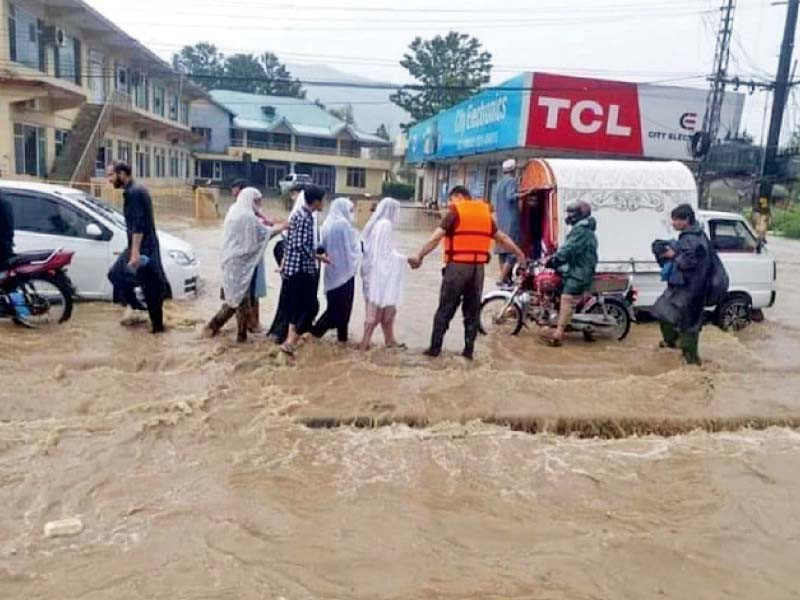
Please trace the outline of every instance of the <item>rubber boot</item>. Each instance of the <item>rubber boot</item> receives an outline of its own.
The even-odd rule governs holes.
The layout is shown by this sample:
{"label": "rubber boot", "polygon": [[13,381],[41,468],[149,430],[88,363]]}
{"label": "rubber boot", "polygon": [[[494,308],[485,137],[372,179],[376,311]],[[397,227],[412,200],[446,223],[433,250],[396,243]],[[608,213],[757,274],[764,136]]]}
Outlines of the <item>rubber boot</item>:
{"label": "rubber boot", "polygon": [[249,310],[248,327],[248,332],[254,334],[263,333],[260,323],[260,313],[259,300],[255,298]]}
{"label": "rubber boot", "polygon": [[236,310],[237,326],[237,343],[244,343],[247,341],[248,331],[251,321],[251,309],[248,303],[244,303]]}
{"label": "rubber boot", "polygon": [[224,303],[217,313],[206,326],[206,332],[211,337],[216,336],[225,324],[236,314],[236,310]]}

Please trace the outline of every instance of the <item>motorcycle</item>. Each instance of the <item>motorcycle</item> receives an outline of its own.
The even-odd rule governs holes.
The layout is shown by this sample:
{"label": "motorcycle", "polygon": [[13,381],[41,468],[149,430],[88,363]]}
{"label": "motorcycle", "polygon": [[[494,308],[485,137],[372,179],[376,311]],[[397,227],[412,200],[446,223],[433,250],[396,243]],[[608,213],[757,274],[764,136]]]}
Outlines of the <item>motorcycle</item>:
{"label": "motorcycle", "polygon": [[10,259],[7,270],[0,271],[0,319],[11,319],[15,324],[29,328],[39,328],[55,323],[65,323],[72,316],[74,287],[65,271],[71,263],[74,253],[60,249],[20,253]]}
{"label": "motorcycle", "polygon": [[[528,320],[540,327],[556,328],[558,319],[563,282],[562,276],[555,270],[546,268],[543,263],[537,261],[517,270],[513,288],[491,292],[483,297],[480,315],[480,331],[484,334],[501,333],[517,335]],[[576,305],[567,331],[581,332],[587,341],[593,341],[595,334],[607,335],[617,340],[623,340],[628,334],[635,315],[633,307],[636,299],[636,292],[632,286],[632,275],[620,273],[597,273],[594,278],[592,288]]]}

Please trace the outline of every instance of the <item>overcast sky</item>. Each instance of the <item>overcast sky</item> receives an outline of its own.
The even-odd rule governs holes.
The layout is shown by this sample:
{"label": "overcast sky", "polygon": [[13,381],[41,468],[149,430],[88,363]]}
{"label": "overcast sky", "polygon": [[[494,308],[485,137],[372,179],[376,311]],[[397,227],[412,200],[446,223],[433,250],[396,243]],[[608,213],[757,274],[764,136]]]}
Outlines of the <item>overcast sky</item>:
{"label": "overcast sky", "polygon": [[[711,69],[722,0],[511,0],[491,3],[484,0],[410,0],[406,2],[383,0],[164,0],[89,0],[90,4],[166,59],[181,46],[199,41],[212,41],[225,53],[274,51],[287,64],[326,64],[347,72],[388,82],[406,83],[408,77],[398,63],[410,41],[416,36],[430,37],[453,29],[475,35],[493,55],[495,82],[527,69],[637,81],[663,82],[705,88],[704,77]],[[773,4],[773,0],[738,0],[734,26],[735,34],[729,73],[765,80],[774,77],[787,6]],[[765,94],[757,93],[746,101],[744,128],[760,137]],[[793,93],[789,103],[787,130],[800,120]]]}

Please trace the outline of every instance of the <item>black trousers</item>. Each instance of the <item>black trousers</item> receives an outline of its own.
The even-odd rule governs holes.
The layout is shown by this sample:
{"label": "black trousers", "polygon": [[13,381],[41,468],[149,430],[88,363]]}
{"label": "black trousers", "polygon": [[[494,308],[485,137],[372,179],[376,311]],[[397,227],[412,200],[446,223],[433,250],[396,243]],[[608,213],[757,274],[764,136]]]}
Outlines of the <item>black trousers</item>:
{"label": "black trousers", "polygon": [[294,326],[298,334],[302,335],[310,331],[319,308],[319,303],[317,299],[318,275],[300,272],[292,275],[284,280],[283,286],[287,288],[287,309],[288,323]]}
{"label": "black trousers", "polygon": [[466,264],[450,263],[443,269],[443,279],[440,292],[440,301],[434,320],[430,349],[438,354],[441,350],[445,334],[449,328],[450,323],[460,305],[462,309],[465,332],[465,351],[470,353],[474,350],[474,346],[479,330],[480,307],[484,281],[484,264]]}
{"label": "black trousers", "polygon": [[339,342],[348,342],[348,330],[352,312],[355,290],[355,276],[341,286],[326,293],[327,303],[326,311],[313,327],[311,331],[315,337],[322,338],[330,329],[336,329]]}

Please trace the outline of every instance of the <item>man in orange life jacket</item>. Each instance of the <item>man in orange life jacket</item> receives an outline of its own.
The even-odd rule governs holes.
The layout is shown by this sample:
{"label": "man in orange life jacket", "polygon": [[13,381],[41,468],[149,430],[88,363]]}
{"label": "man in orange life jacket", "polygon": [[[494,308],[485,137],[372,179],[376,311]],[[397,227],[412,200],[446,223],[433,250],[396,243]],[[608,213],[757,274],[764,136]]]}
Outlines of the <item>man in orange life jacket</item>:
{"label": "man in orange life jacket", "polygon": [[491,205],[481,200],[473,200],[469,191],[464,186],[456,186],[450,193],[450,209],[430,239],[415,257],[409,258],[409,264],[414,269],[420,268],[425,257],[437,247],[441,240],[445,240],[445,264],[440,295],[440,303],[434,319],[431,344],[425,355],[432,357],[440,356],[444,336],[460,304],[464,318],[465,336],[464,358],[472,360],[474,351],[474,345],[479,329],[479,318],[484,279],[484,265],[490,261],[492,240],[517,257],[521,264],[526,263],[524,254],[508,235],[498,230],[491,213]]}

